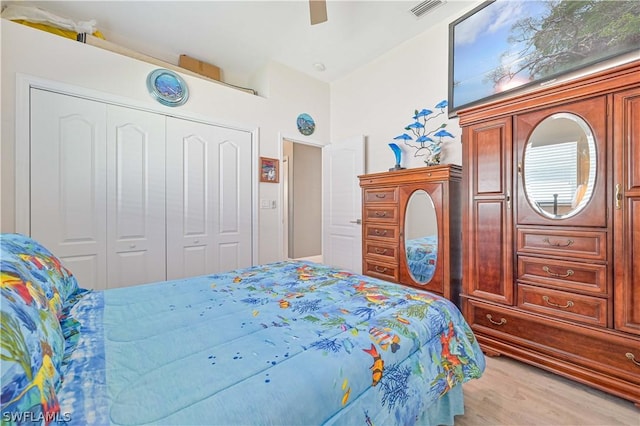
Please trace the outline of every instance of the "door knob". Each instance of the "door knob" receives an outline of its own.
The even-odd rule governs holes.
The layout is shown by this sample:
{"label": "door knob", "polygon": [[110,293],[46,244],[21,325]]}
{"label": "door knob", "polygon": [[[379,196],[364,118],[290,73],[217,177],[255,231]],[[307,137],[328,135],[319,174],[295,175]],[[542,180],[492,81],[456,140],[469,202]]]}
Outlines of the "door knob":
{"label": "door knob", "polygon": [[350,223],[359,224],[363,223],[362,222],[362,220],[360,219],[358,219],[354,221],[350,221]]}

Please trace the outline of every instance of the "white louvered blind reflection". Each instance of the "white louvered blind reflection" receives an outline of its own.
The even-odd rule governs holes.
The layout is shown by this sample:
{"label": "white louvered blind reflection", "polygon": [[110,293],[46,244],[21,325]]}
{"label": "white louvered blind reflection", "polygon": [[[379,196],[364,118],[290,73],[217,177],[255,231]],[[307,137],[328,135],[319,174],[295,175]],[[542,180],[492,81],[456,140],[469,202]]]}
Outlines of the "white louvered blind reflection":
{"label": "white louvered blind reflection", "polygon": [[552,206],[554,202],[554,194],[557,194],[557,205],[571,205],[577,186],[577,142],[566,142],[532,147],[527,150],[527,163],[537,166],[525,168],[525,178],[527,191],[530,199],[534,199],[542,206]]}

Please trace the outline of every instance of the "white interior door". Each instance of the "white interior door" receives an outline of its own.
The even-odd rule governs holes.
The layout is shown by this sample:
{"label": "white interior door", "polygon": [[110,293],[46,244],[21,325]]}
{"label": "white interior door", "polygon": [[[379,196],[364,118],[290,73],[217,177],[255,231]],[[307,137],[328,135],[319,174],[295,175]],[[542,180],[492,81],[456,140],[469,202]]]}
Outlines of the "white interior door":
{"label": "white interior door", "polygon": [[167,123],[167,279],[174,279],[246,267],[252,265],[252,136],[248,132],[168,117]]}
{"label": "white interior door", "polygon": [[166,280],[165,230],[165,116],[153,113],[128,108],[109,105],[107,111],[107,260],[108,267],[107,288],[113,288]]}
{"label": "white interior door", "polygon": [[322,149],[323,177],[323,250],[323,263],[358,273],[362,272],[362,264],[361,193],[357,176],[364,173],[364,136],[359,136],[340,143],[327,145]]}
{"label": "white interior door", "polygon": [[106,289],[106,108],[105,104],[37,89],[31,89],[30,118],[30,228],[31,236],[53,252],[76,277],[81,287],[91,289]]}

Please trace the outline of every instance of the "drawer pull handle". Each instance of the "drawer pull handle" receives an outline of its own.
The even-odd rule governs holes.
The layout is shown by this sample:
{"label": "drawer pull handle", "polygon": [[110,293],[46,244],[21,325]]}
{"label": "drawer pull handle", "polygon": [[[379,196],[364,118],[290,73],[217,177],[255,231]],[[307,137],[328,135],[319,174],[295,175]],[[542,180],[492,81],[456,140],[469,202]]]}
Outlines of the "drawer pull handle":
{"label": "drawer pull handle", "polygon": [[375,214],[377,217],[386,217],[387,213],[386,211],[382,212],[376,211]]}
{"label": "drawer pull handle", "polygon": [[384,273],[388,270],[387,269],[386,267],[382,267],[382,268],[376,265],[374,269],[375,269],[375,271],[380,273]]}
{"label": "drawer pull handle", "polygon": [[636,361],[634,356],[635,355],[629,352],[625,354],[626,357],[637,366],[640,367],[640,362]]}
{"label": "drawer pull handle", "polygon": [[386,198],[386,194],[376,194],[375,196],[378,198],[382,199]]}
{"label": "drawer pull handle", "polygon": [[486,317],[489,321],[490,322],[495,325],[503,325],[507,323],[507,321],[505,318],[501,318],[499,322],[493,320],[491,314],[487,314]]}
{"label": "drawer pull handle", "polygon": [[375,229],[374,231],[376,235],[380,236],[381,235],[383,236],[387,234],[387,230],[380,231],[379,229]]}
{"label": "drawer pull handle", "polygon": [[375,248],[375,252],[378,254],[385,254],[387,251],[386,247],[385,249],[383,249]]}
{"label": "drawer pull handle", "polygon": [[568,301],[567,302],[564,306],[551,302],[548,296],[547,297],[546,295],[541,298],[545,301],[544,302],[551,306],[559,308],[569,308],[573,306],[574,306],[574,302],[570,300]]}
{"label": "drawer pull handle", "polygon": [[560,274],[552,272],[551,272],[549,267],[547,266],[545,266],[542,268],[544,272],[545,272],[551,276],[555,277],[564,278],[571,276],[574,274],[574,271],[568,268],[566,274]]}
{"label": "drawer pull handle", "polygon": [[571,246],[574,242],[574,240],[568,239],[565,244],[561,244],[560,242],[556,242],[552,243],[549,239],[548,237],[543,239],[543,242],[555,247],[567,247]]}

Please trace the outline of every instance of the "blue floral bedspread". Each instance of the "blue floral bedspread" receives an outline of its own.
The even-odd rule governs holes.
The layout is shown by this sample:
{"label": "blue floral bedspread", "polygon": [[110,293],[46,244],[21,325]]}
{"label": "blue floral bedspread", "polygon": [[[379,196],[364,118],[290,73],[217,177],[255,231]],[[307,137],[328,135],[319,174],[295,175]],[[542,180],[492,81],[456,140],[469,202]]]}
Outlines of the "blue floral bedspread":
{"label": "blue floral bedspread", "polygon": [[418,282],[425,283],[430,281],[435,271],[436,265],[436,260],[438,249],[437,235],[432,235],[426,237],[408,240],[406,242],[406,250],[408,265],[413,276]]}
{"label": "blue floral bedspread", "polygon": [[480,377],[485,367],[483,355],[467,323],[452,302],[430,293],[306,262],[279,262],[225,273],[86,294],[71,310],[71,316],[81,324],[78,342],[58,394],[61,412],[70,413],[73,424],[315,424],[413,424],[439,397],[458,384]]}

